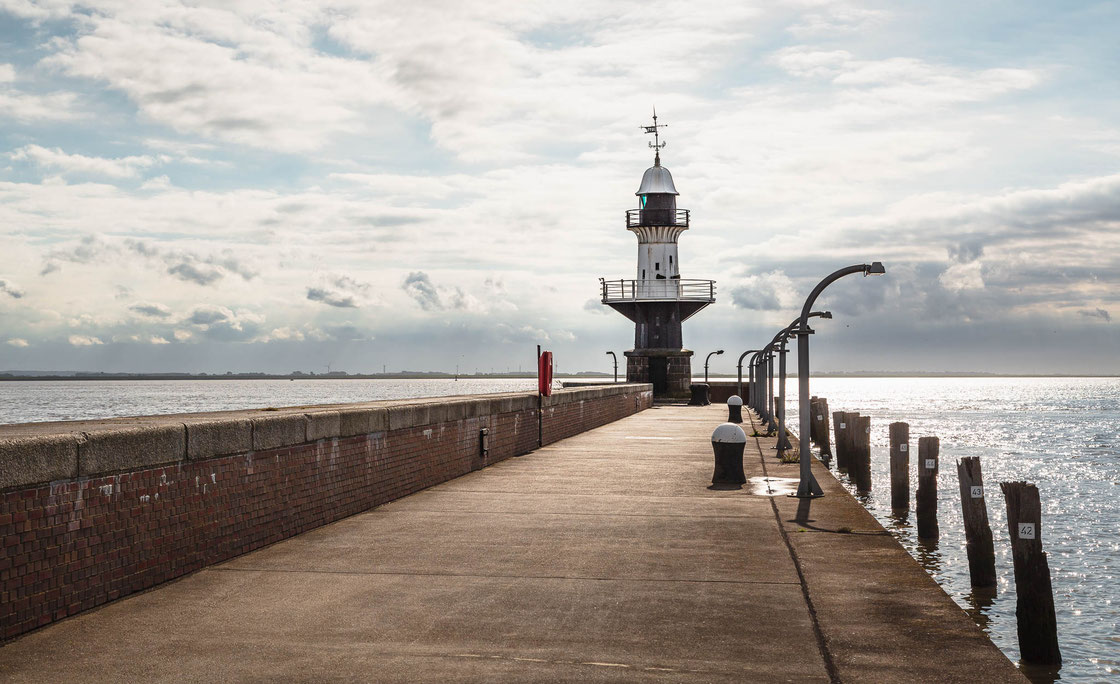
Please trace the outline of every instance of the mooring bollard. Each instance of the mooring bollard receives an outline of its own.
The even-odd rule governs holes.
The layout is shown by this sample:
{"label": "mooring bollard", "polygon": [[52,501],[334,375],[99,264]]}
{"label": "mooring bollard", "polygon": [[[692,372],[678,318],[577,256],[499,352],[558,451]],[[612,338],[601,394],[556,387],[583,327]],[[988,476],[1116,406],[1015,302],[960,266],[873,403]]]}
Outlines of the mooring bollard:
{"label": "mooring bollard", "polygon": [[1052,587],[1047,555],[1041,548],[1041,510],[1039,494],[1036,486],[1025,482],[1007,482],[1000,485],[1005,497],[1009,532],[1012,546],[1017,603],[1016,607],[1017,627],[1021,658],[1025,662],[1042,665],[1060,665],[1062,661],[1056,634],[1056,622]]}
{"label": "mooring bollard", "polygon": [[870,422],[870,417],[860,416],[855,423],[856,428],[854,434],[856,445],[855,451],[857,458],[854,479],[859,493],[869,493],[872,487],[871,476]]}
{"label": "mooring bollard", "polygon": [[893,510],[909,510],[909,425],[904,422],[894,422],[889,425],[890,451],[891,493],[891,505]]}
{"label": "mooring bollard", "polygon": [[711,437],[714,454],[714,470],[712,480],[712,485],[740,485],[746,482],[743,466],[743,457],[746,440],[745,432],[737,425],[730,423],[724,423],[716,428]]}
{"label": "mooring bollard", "polygon": [[966,457],[957,462],[957,468],[966,538],[966,549],[969,565],[971,585],[975,587],[990,587],[996,585],[995,561],[992,532],[990,528],[986,506],[980,460],[976,457]]}
{"label": "mooring bollard", "polygon": [[693,406],[706,406],[711,404],[709,390],[709,385],[705,383],[690,384],[691,398],[688,405]]}
{"label": "mooring bollard", "polygon": [[830,442],[829,421],[829,411],[827,399],[822,397],[818,399],[814,417],[814,423],[818,426],[819,438],[818,445],[822,456],[827,455],[832,455],[832,451]]}
{"label": "mooring bollard", "polygon": [[743,400],[737,395],[732,395],[727,401],[729,415],[728,422],[738,424],[742,423],[742,410]]}
{"label": "mooring bollard", "polygon": [[917,535],[919,539],[936,539],[940,536],[937,518],[937,486],[939,443],[938,437],[920,437],[918,444],[919,448],[918,461],[918,485],[916,498],[917,528]]}

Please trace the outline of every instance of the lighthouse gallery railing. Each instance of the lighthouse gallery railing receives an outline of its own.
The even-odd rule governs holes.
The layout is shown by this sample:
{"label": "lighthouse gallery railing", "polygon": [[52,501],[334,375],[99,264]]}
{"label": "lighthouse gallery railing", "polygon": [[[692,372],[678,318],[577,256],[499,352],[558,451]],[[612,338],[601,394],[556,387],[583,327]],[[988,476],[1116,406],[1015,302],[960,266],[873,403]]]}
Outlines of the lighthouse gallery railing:
{"label": "lighthouse gallery railing", "polygon": [[683,300],[715,302],[715,280],[679,279],[631,280],[610,280],[600,279],[603,303],[622,301],[661,300]]}
{"label": "lighthouse gallery railing", "polygon": [[689,209],[634,209],[626,211],[627,219],[627,227],[632,228],[640,226],[676,226],[689,227]]}

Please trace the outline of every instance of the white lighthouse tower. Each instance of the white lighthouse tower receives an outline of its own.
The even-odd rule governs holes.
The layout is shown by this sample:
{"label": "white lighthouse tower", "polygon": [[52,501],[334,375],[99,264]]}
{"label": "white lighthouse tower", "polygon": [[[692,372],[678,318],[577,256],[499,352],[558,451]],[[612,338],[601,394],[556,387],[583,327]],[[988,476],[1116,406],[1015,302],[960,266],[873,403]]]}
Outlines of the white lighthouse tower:
{"label": "white lighthouse tower", "polygon": [[681,278],[677,239],[689,228],[689,210],[676,208],[678,193],[669,170],[661,165],[660,151],[666,144],[659,139],[659,125],[654,111],[653,125],[642,127],[656,139],[649,146],[655,150],[654,165],[645,171],[637,193],[639,208],[627,211],[627,229],[635,234],[638,240],[638,256],[635,280],[601,280],[602,301],[635,322],[635,348],[627,352],[627,380],[631,382],[649,382],[653,384],[655,396],[688,397],[691,380],[690,358],[693,352],[683,348],[681,323],[715,301],[715,282],[710,280],[686,280]]}

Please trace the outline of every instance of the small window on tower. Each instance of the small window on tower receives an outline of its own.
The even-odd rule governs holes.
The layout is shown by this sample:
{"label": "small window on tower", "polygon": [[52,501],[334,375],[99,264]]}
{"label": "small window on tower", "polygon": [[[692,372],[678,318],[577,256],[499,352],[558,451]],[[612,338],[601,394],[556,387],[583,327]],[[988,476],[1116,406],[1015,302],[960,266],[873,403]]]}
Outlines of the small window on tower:
{"label": "small window on tower", "polygon": [[646,195],[641,195],[640,198],[640,208],[644,209],[646,205],[647,199]]}
{"label": "small window on tower", "polygon": [[655,262],[655,270],[660,270],[660,262]]}
{"label": "small window on tower", "polygon": [[669,262],[670,266],[671,266],[673,262],[673,258],[671,254],[669,257]]}
{"label": "small window on tower", "polygon": [[646,271],[644,268],[642,271],[642,279],[645,279],[646,277]]}

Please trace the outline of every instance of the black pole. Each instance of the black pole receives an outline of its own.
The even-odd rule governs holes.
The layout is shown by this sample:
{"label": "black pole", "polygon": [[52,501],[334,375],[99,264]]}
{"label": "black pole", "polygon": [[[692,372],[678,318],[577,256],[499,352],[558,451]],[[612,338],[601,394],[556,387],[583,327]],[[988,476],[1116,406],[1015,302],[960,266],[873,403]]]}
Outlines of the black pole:
{"label": "black pole", "polygon": [[[816,286],[804,303],[797,330],[799,387],[799,404],[805,409],[799,411],[800,434],[807,436],[810,428],[811,418],[808,408],[810,395],[809,370],[809,335],[811,331],[808,324],[808,320],[813,304],[826,287],[841,277],[856,273],[867,275],[880,275],[886,271],[879,261],[871,264],[862,264],[850,266],[839,270],[829,275]],[[808,438],[800,441],[800,473],[798,491],[794,496],[801,498],[815,498],[824,494],[811,471],[811,451]]]}
{"label": "black pole", "polygon": [[541,346],[537,344],[537,359],[538,381],[538,449],[543,445],[543,396],[541,392],[540,384],[541,368],[540,364],[541,354]]}

